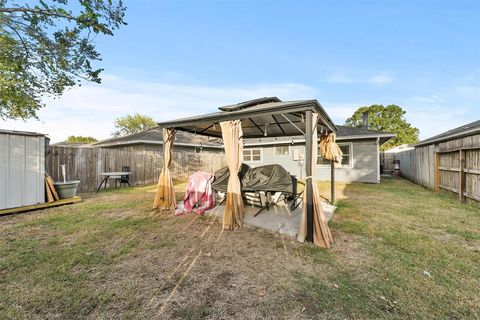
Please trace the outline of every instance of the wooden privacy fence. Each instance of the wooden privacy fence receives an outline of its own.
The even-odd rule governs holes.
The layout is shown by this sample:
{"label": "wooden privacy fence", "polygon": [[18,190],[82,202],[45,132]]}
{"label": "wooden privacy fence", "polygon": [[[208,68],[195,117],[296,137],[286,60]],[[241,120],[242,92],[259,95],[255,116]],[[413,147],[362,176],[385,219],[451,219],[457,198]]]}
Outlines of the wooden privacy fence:
{"label": "wooden privacy fence", "polygon": [[[49,147],[46,157],[46,170],[56,182],[63,179],[60,165],[66,164],[67,180],[80,180],[79,192],[95,191],[102,178],[99,174],[103,172],[121,171],[123,166],[129,166],[131,171],[130,182],[134,185],[143,185],[156,184],[158,180],[163,164],[163,150],[145,150],[117,149],[82,147]],[[170,167],[173,179],[185,179],[194,172],[200,170],[213,172],[224,166],[224,154],[205,152],[196,153],[192,151],[179,151],[173,151],[172,163]],[[111,185],[114,180],[110,180]]]}
{"label": "wooden privacy fence", "polygon": [[435,148],[432,144],[427,146],[417,147],[411,150],[400,152],[395,154],[396,160],[400,160],[400,168],[402,176],[418,184],[433,190],[435,187],[435,174],[434,170],[435,166]]}
{"label": "wooden privacy fence", "polygon": [[412,181],[435,191],[444,190],[457,194],[460,201],[465,202],[468,200],[476,201],[477,205],[480,201],[480,135],[474,135],[466,137],[452,140],[439,143],[435,145],[420,146],[412,150],[401,152],[395,155],[400,162],[401,171],[403,176]]}
{"label": "wooden privacy fence", "polygon": [[435,181],[435,191],[442,189],[458,194],[460,202],[465,202],[467,198],[480,202],[480,147],[476,148],[461,148],[456,150],[440,151],[436,153],[435,170],[436,174]]}

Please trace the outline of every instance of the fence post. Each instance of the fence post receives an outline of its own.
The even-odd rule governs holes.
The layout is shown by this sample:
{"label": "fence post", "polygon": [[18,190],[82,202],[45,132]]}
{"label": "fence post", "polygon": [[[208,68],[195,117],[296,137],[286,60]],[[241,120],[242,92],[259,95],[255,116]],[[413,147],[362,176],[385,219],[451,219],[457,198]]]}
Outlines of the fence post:
{"label": "fence post", "polygon": [[459,199],[461,202],[465,202],[465,194],[464,196],[465,190],[465,150],[461,149],[459,151],[459,162],[460,166],[459,177]]}
{"label": "fence post", "polygon": [[440,165],[440,155],[437,151],[435,154],[434,173],[435,184],[434,187],[435,191],[438,192],[440,188],[440,177],[441,179],[439,167]]}
{"label": "fence post", "polygon": [[331,170],[331,177],[330,181],[331,193],[331,197],[330,201],[332,205],[335,203],[335,197],[336,199],[335,192],[335,164],[333,160],[332,159],[330,164]]}

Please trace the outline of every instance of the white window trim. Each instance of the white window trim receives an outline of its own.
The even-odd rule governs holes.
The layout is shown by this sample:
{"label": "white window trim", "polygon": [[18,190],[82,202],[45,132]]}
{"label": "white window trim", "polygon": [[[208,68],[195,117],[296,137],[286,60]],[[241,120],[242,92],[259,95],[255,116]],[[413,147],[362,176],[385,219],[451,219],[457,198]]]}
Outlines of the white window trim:
{"label": "white window trim", "polygon": [[260,160],[253,160],[253,154],[252,156],[252,160],[245,160],[244,158],[244,162],[255,163],[259,163],[263,162],[263,148],[254,148],[248,147],[250,148],[244,148],[243,151],[250,150],[260,150]]}
{"label": "white window trim", "polygon": [[[274,145],[274,149],[273,152],[274,156],[290,156],[291,154],[291,150],[290,145]],[[284,155],[286,154],[276,154],[276,147],[284,147],[287,146],[288,148],[288,154]]]}
{"label": "white window trim", "polygon": [[[349,145],[350,152],[349,155],[349,165],[341,165],[340,169],[341,168],[353,168],[353,143],[351,142],[344,142],[340,143],[340,142],[336,144],[340,147],[341,146]],[[326,167],[330,167],[330,165],[318,164],[317,163],[317,167],[326,168]],[[317,156],[320,157],[320,155]]]}

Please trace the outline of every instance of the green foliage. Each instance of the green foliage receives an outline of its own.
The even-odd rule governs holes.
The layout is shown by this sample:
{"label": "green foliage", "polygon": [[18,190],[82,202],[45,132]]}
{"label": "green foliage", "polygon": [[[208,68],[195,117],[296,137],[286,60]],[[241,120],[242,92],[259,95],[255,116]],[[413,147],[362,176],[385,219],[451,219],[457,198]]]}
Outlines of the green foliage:
{"label": "green foliage", "polygon": [[157,126],[157,124],[152,117],[141,115],[136,113],[133,115],[129,115],[115,119],[115,131],[111,134],[116,137],[121,136],[137,133],[153,127]]}
{"label": "green foliage", "polygon": [[97,142],[98,140],[92,137],[78,136],[69,136],[66,140],[65,142],[70,143],[83,143],[87,144]]}
{"label": "green foliage", "polygon": [[36,112],[43,106],[42,99],[46,96],[58,97],[68,88],[78,84],[83,80],[99,83],[102,69],[93,68],[92,63],[101,60],[100,55],[95,49],[93,41],[98,34],[113,35],[114,30],[125,24],[123,20],[125,11],[122,0],[40,0],[36,1],[0,0],[0,119],[24,119],[36,117]]}
{"label": "green foliage", "polygon": [[366,112],[368,113],[368,125],[371,130],[383,131],[396,134],[395,138],[391,139],[380,148],[383,150],[387,150],[393,147],[405,144],[413,144],[418,142],[419,129],[407,122],[404,116],[406,112],[400,107],[396,105],[390,105],[386,106],[380,105],[363,106],[355,111],[353,115],[345,121],[345,125],[353,127],[363,127],[362,115]]}

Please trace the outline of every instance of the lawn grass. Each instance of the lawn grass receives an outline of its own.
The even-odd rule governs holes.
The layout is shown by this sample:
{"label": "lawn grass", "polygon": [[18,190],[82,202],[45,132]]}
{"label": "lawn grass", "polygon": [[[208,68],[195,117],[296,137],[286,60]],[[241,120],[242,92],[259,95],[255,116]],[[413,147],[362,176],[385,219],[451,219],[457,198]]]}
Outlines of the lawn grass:
{"label": "lawn grass", "polygon": [[[399,178],[384,178],[381,184],[337,184],[338,208],[330,224],[335,243],[329,251],[307,244],[299,244],[292,239],[249,227],[233,232],[222,232],[221,223],[208,218],[191,215],[180,217],[151,209],[155,187],[110,190],[96,194],[85,194],[83,203],[0,218],[0,319],[150,318],[173,319],[271,318],[302,319],[330,318],[335,319],[474,319],[480,317],[480,211],[477,207],[460,204],[456,200],[437,194]],[[319,183],[321,193],[328,198],[328,183]],[[185,184],[176,181],[179,197]]]}
{"label": "lawn grass", "polygon": [[[402,179],[385,178],[381,185],[366,185],[352,184],[347,186],[343,192],[344,199],[340,200],[336,218],[331,222],[331,229],[355,236],[367,258],[358,260],[352,270],[342,263],[334,252],[329,253],[328,261],[338,272],[330,281],[342,283],[336,291],[325,290],[324,285],[314,279],[306,283],[318,297],[323,296],[328,302],[337,298],[352,301],[348,315],[353,316],[357,315],[383,317],[387,311],[392,317],[439,318],[479,318],[480,306],[480,245],[480,211],[477,207],[459,204],[456,200],[434,193]],[[326,253],[309,247],[308,252],[314,257]]]}

